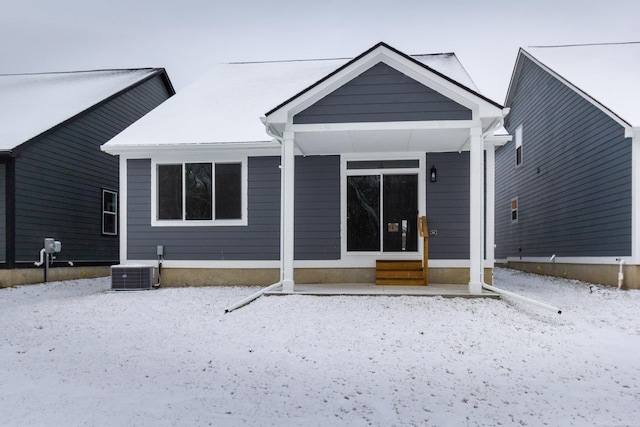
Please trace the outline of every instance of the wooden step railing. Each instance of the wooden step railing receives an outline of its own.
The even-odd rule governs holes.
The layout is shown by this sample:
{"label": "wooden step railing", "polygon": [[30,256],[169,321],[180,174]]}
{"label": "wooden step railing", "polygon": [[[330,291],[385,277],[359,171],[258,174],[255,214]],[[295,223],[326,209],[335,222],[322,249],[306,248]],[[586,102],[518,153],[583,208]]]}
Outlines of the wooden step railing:
{"label": "wooden step railing", "polygon": [[428,244],[429,232],[427,223],[426,216],[419,216],[418,219],[418,226],[419,234],[423,241],[423,284],[428,286]]}

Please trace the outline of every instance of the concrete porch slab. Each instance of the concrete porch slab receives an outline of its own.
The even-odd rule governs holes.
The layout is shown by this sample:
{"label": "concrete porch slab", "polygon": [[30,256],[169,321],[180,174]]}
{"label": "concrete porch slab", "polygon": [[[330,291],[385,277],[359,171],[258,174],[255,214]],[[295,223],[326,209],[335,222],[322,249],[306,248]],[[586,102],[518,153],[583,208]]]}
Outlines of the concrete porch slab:
{"label": "concrete porch slab", "polygon": [[489,298],[500,299],[499,294],[484,290],[479,295],[469,293],[468,286],[459,284],[431,284],[427,286],[415,286],[381,285],[357,283],[358,284],[296,284],[293,292],[284,292],[280,289],[267,292],[265,295],[310,295],[325,296],[348,295],[359,295],[400,296],[404,295],[409,296],[438,296],[446,298],[453,298],[457,297],[466,298]]}

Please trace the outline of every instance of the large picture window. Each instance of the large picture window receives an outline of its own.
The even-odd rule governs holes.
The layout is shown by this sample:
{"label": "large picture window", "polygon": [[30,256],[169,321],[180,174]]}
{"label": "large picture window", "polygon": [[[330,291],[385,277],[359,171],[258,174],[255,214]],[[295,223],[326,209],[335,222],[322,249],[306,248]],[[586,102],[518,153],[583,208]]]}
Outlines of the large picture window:
{"label": "large picture window", "polygon": [[205,222],[212,223],[216,221],[243,220],[243,162],[219,163],[207,162],[190,163],[186,162],[177,164],[158,164],[156,170],[156,217],[156,221]]}
{"label": "large picture window", "polygon": [[102,235],[117,235],[118,226],[117,222],[118,208],[118,193],[114,191],[103,189],[102,192]]}

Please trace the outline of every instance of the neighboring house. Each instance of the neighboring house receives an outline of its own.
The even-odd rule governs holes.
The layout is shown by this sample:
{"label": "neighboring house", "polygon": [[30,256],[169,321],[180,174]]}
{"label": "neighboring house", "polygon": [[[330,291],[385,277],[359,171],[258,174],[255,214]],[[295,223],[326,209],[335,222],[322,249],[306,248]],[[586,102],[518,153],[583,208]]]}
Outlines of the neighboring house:
{"label": "neighboring house", "polygon": [[[493,145],[505,143],[508,137],[492,136],[506,112],[502,106],[481,95],[454,54],[407,56],[382,42],[353,59],[318,60],[223,64],[104,145],[102,150],[120,157],[121,227],[121,263],[156,264],[158,245],[164,246],[163,283],[170,285],[231,284],[268,284],[282,280],[285,291],[294,289],[294,283],[350,283],[375,282],[376,260],[422,260],[424,250],[418,231],[418,216],[426,215],[431,233],[428,256],[428,275],[430,283],[466,283],[473,294],[481,292],[482,282],[491,282],[493,262]],[[488,260],[485,264],[485,238]]]}
{"label": "neighboring house", "polygon": [[43,268],[35,268],[46,237],[61,241],[62,251],[58,253],[52,267],[66,267],[52,269],[51,280],[99,274],[108,275],[108,265],[119,262],[118,190],[119,186],[118,160],[100,151],[100,146],[175,93],[164,68],[112,70],[12,75],[0,75],[0,287],[26,283],[37,283],[43,280]]}
{"label": "neighboring house", "polygon": [[519,51],[506,99],[510,112],[506,120],[506,128],[515,138],[496,152],[496,258],[514,268],[617,286],[622,260],[624,279],[622,285],[631,288],[640,288],[640,217],[640,89],[638,69],[640,62],[640,43],[525,48]]}

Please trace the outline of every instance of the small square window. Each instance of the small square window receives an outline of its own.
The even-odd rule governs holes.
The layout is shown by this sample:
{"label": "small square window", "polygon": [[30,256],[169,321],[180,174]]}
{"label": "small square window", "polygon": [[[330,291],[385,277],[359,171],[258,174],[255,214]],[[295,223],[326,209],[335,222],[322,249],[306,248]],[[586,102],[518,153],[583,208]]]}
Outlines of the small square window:
{"label": "small square window", "polygon": [[117,222],[118,208],[118,193],[110,190],[102,189],[102,235],[117,235],[118,226]]}
{"label": "small square window", "polygon": [[518,218],[518,198],[515,198],[511,200],[511,221],[513,222],[517,222]]}

